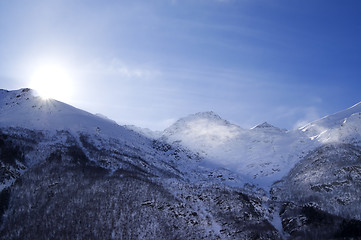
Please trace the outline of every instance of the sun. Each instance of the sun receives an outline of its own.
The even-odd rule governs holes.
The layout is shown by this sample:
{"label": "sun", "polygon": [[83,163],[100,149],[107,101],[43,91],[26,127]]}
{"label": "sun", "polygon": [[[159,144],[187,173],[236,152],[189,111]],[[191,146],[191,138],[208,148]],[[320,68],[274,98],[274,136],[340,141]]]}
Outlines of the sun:
{"label": "sun", "polygon": [[34,89],[43,99],[48,99],[50,98],[66,102],[70,100],[73,90],[73,81],[68,70],[64,67],[60,65],[54,64],[45,64],[41,65],[35,69],[31,77],[30,88]]}

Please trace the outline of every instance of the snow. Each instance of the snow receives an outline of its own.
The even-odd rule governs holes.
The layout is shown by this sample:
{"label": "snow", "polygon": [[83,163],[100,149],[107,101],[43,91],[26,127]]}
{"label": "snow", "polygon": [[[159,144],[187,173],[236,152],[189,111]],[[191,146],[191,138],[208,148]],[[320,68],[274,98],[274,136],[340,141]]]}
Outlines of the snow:
{"label": "snow", "polygon": [[[187,204],[191,207],[187,215],[189,220],[204,219],[200,223],[204,225],[210,236],[223,237],[225,228],[218,213],[209,210],[210,204],[223,189],[234,190],[237,196],[240,187],[260,201],[248,200],[256,214],[246,221],[255,221],[254,216],[263,215],[278,231],[282,238],[289,238],[288,234],[283,232],[282,221],[279,211],[280,206],[274,206],[266,192],[276,180],[285,179],[296,171],[293,181],[284,186],[287,192],[299,190],[299,194],[294,195],[304,197],[304,189],[310,186],[333,191],[341,189],[331,203],[339,201],[350,202],[358,208],[357,195],[341,191],[343,185],[348,189],[349,181],[340,181],[340,177],[349,177],[344,167],[337,175],[329,170],[341,161],[347,168],[356,169],[351,177],[359,178],[358,169],[354,166],[360,158],[347,143],[345,148],[325,146],[322,152],[313,151],[323,144],[335,142],[361,144],[361,105],[358,104],[344,111],[326,117],[311,123],[300,129],[289,131],[278,128],[266,122],[249,129],[244,129],[222,118],[214,112],[206,112],[193,114],[181,119],[162,132],[156,132],[130,125],[122,126],[100,114],[92,114],[55,100],[46,100],[34,95],[31,89],[21,89],[14,91],[0,90],[0,128],[3,135],[16,136],[33,136],[26,131],[39,130],[39,139],[34,140],[34,148],[30,147],[23,162],[18,162],[13,166],[6,166],[0,161],[13,176],[0,182],[0,192],[13,184],[18,177],[34,165],[45,159],[56,150],[62,151],[69,146],[79,147],[93,164],[109,170],[109,175],[120,169],[127,170],[131,165],[151,175],[151,180],[167,189],[175,198],[184,202],[168,212],[180,215]],[[153,199],[143,199],[143,204],[164,206],[163,202],[158,202]],[[242,204],[234,204],[231,200],[227,206],[242,209]],[[48,186],[58,183],[48,180]],[[112,236],[117,237],[120,232],[113,232]],[[328,181],[329,176],[338,179]],[[217,197],[223,197],[222,201],[227,199],[221,194]],[[189,214],[195,211],[197,217]],[[67,154],[62,155],[66,162]]]}
{"label": "snow", "polygon": [[[123,159],[135,164],[132,159],[125,156],[135,156],[146,157],[148,162],[160,169],[164,169],[168,172],[177,175],[179,170],[188,180],[193,182],[204,181],[223,182],[238,186],[244,184],[240,178],[231,173],[226,169],[218,169],[215,171],[207,166],[200,164],[198,156],[191,152],[181,148],[173,147],[168,151],[164,151],[155,149],[154,143],[159,136],[151,131],[135,127],[125,126],[120,126],[113,121],[101,115],[94,115],[61,102],[50,99],[46,100],[34,95],[32,90],[28,89],[22,89],[13,91],[0,90],[0,128],[6,134],[15,134],[23,129],[38,130],[44,134],[44,139],[40,141],[35,150],[27,155],[31,158],[26,160],[27,164],[31,166],[47,156],[51,153],[51,149],[57,145],[66,145],[69,137],[73,138],[72,141],[76,141],[78,146],[84,146],[79,137],[85,135],[94,147],[110,153],[109,157],[103,158],[99,164],[105,168],[114,171],[122,167],[117,158],[116,154],[120,152],[124,153]],[[218,174],[212,178],[208,176],[212,171]],[[88,151],[84,148],[84,153],[91,158]],[[225,180],[216,176],[223,175]]]}
{"label": "snow", "polygon": [[[151,156],[155,155],[151,140],[136,132],[128,129],[103,116],[98,116],[76,108],[61,102],[50,99],[45,100],[40,97],[35,95],[31,89],[22,89],[13,91],[0,90],[0,127],[4,133],[10,130],[9,134],[13,134],[12,131],[18,131],[15,129],[21,129],[40,130],[45,136],[44,143],[40,142],[33,154],[29,152],[29,156],[34,156],[30,159],[26,159],[29,166],[37,163],[40,154],[45,158],[51,152],[41,152],[45,149],[49,150],[53,146],[60,144],[65,144],[70,134],[81,147],[80,135],[84,134],[90,137],[91,142],[100,149],[105,149],[114,152],[121,150],[130,154],[137,153],[148,154]],[[116,170],[121,167],[118,162],[109,160],[105,168]],[[105,163],[108,160],[104,159]]]}
{"label": "snow", "polygon": [[172,144],[178,144],[191,150],[197,152],[210,163],[233,171],[249,179],[254,183],[259,184],[264,187],[268,188],[272,182],[282,177],[310,150],[314,148],[317,144],[301,131],[285,131],[266,123],[261,124],[249,130],[242,128],[223,119],[219,116],[212,112],[206,112],[190,115],[181,119],[164,131],[162,139]]}
{"label": "snow", "polygon": [[285,131],[287,130],[282,130],[272,125],[267,122],[264,122],[264,123],[257,125],[254,127],[250,129],[255,130],[257,130],[262,129],[260,130],[276,131]]}
{"label": "snow", "polygon": [[89,113],[66,104],[52,99],[44,99],[34,94],[33,90],[29,89],[19,89],[21,90],[12,91],[0,90],[0,127],[20,127],[29,129],[50,131],[54,132],[58,130],[66,130],[73,133],[82,132],[86,132],[90,134],[97,134],[106,137],[123,138],[125,134],[128,138],[132,138],[136,141],[139,134],[132,132],[117,124],[112,120]]}
{"label": "snow", "polygon": [[359,144],[361,140],[361,102],[347,109],[331,115],[325,117],[321,119],[308,124],[299,129],[311,138],[316,140],[322,143],[348,143]]}
{"label": "snow", "polygon": [[[266,122],[249,129],[244,129],[222,118],[214,112],[203,112],[190,115],[180,119],[161,133],[129,125],[122,126],[100,114],[95,115],[55,100],[50,99],[46,100],[34,95],[33,90],[27,89],[22,89],[13,91],[0,90],[0,128],[15,127],[45,131],[55,134],[58,130],[65,130],[75,135],[86,133],[91,136],[94,144],[100,146],[109,145],[109,149],[113,152],[111,139],[115,139],[132,151],[146,152],[155,156],[153,141],[166,142],[173,146],[173,150],[164,153],[163,160],[172,162],[182,173],[187,175],[191,181],[209,181],[222,182],[232,186],[241,185],[247,182],[269,189],[273,182],[282,178],[308,153],[324,143],[331,142],[344,142],[360,144],[361,140],[361,103],[357,104],[350,108],[311,123],[300,129],[289,131],[278,128]],[[111,163],[113,167],[117,168],[116,163]],[[159,160],[153,159],[154,163]],[[170,156],[174,160],[169,160]]]}

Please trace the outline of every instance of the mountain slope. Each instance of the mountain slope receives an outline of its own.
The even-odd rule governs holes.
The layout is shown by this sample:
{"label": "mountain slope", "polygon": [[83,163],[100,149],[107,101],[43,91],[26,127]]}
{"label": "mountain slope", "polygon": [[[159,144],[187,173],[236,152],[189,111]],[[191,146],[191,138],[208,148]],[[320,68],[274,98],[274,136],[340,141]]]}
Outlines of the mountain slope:
{"label": "mountain slope", "polygon": [[360,206],[361,196],[361,147],[350,144],[326,144],[314,150],[298,163],[289,173],[286,177],[274,184],[271,190],[272,197],[276,203],[282,202],[282,206],[278,206],[283,228],[287,232],[294,238],[300,236],[307,239],[314,238],[315,235],[322,239],[329,239],[345,237],[347,239],[359,239],[361,236],[361,210]]}
{"label": "mountain slope", "polygon": [[212,112],[206,112],[204,113],[198,113],[181,119],[163,132],[162,139],[172,144],[177,144],[197,152],[210,163],[232,170],[244,176],[255,183],[259,183],[264,187],[270,186],[273,181],[280,178],[286,174],[309,150],[314,148],[318,144],[312,141],[300,131],[285,131],[266,123],[261,124],[249,130],[243,129],[236,125],[230,123]]}
{"label": "mountain slope", "polygon": [[112,121],[89,113],[58,101],[51,99],[42,99],[41,97],[34,95],[34,91],[30,89],[22,89],[14,91],[0,90],[0,127],[19,127],[38,130],[56,131],[57,130],[68,130],[73,132],[82,131],[90,133],[98,134],[110,137],[115,137],[127,134],[127,137],[132,137],[132,134],[124,128]]}
{"label": "mountain slope", "polygon": [[298,163],[283,180],[274,185],[273,193],[278,192],[278,197],[285,200],[301,203],[306,203],[310,202],[317,203],[320,208],[333,214],[361,220],[361,208],[359,204],[361,200],[361,148],[350,144],[327,144],[310,153],[307,157]]}
{"label": "mountain slope", "polygon": [[[147,130],[132,126],[123,127],[100,115],[94,115],[55,100],[45,100],[33,95],[29,88],[15,91],[0,90],[0,239],[227,239],[311,239],[354,238],[361,237],[361,227],[359,202],[361,148],[358,135],[360,125],[358,107],[354,107],[342,114],[335,114],[310,124],[302,130],[286,131],[265,122],[251,129],[244,129],[223,119],[212,112],[194,114],[179,120],[163,132],[161,137]],[[314,133],[321,126],[328,126],[315,137]],[[273,184],[270,194],[266,191],[275,180],[281,180]],[[342,141],[329,142],[336,137]]]}
{"label": "mountain slope", "polygon": [[315,139],[323,143],[349,143],[360,144],[361,140],[361,103],[359,103],[347,109],[331,115],[325,117],[321,119],[308,124],[299,129],[302,131],[310,137],[310,138]]}
{"label": "mountain slope", "polygon": [[[16,91],[1,91],[0,106],[1,111],[0,120],[0,239],[75,239],[177,239],[252,239],[256,238],[275,239],[279,238],[279,234],[270,222],[270,216],[262,205],[262,197],[236,186],[231,188],[222,178],[208,176],[210,173],[227,175],[227,170],[213,170],[199,164],[201,158],[188,150],[149,138],[102,118],[53,100],[45,100],[31,95],[31,90],[24,89]],[[253,230],[255,225],[259,226],[258,231]],[[236,178],[226,180],[235,182]]]}
{"label": "mountain slope", "polygon": [[[1,161],[1,168],[6,173],[0,180],[0,190],[12,183],[26,168],[44,160],[59,146],[68,147],[75,146],[79,148],[83,148],[86,155],[92,154],[92,152],[106,150],[110,152],[116,152],[121,149],[129,155],[134,155],[138,152],[144,155],[154,155],[154,151],[151,140],[133,131],[127,129],[110,120],[89,113],[58,101],[50,99],[45,100],[35,95],[31,89],[21,89],[14,91],[0,90],[0,125],[2,140],[3,144],[1,154],[10,153],[19,152],[20,159],[14,159],[8,163]],[[115,169],[119,168],[119,163],[110,156],[105,160],[93,159],[96,164],[100,164],[109,169]],[[91,144],[87,142],[91,140]]]}

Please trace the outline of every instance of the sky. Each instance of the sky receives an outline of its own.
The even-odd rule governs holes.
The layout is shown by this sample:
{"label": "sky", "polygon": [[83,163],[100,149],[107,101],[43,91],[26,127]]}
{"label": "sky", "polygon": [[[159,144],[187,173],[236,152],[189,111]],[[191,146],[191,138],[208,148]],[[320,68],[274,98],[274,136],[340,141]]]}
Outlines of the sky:
{"label": "sky", "polygon": [[122,124],[129,124],[161,131],[180,118],[197,112],[214,111],[222,117],[244,128],[249,128],[265,121],[281,128],[293,129],[324,116],[347,108],[361,101],[361,1],[355,0],[146,0],[31,0],[0,0],[0,88],[9,90],[31,87],[37,71],[50,64],[64,70],[46,76],[47,86],[57,86],[59,100],[93,113],[100,113]]}

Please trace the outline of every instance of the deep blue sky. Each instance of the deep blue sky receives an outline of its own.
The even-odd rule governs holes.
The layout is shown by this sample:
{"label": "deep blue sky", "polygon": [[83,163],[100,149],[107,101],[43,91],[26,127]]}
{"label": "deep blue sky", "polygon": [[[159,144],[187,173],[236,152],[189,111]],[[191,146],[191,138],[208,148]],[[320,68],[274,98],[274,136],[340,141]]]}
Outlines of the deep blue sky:
{"label": "deep blue sky", "polygon": [[195,112],[213,110],[224,118],[246,128],[267,121],[277,126],[290,129],[328,114],[341,110],[361,101],[361,1],[355,0],[342,1],[326,0],[182,0],[107,1],[95,0],[59,0],[5,1],[0,1],[0,88],[15,89],[28,86],[32,72],[36,67],[47,62],[56,62],[66,67],[71,74],[74,83],[73,96],[67,103],[94,113],[101,113],[122,124],[132,124],[153,129],[163,129],[178,118]]}

